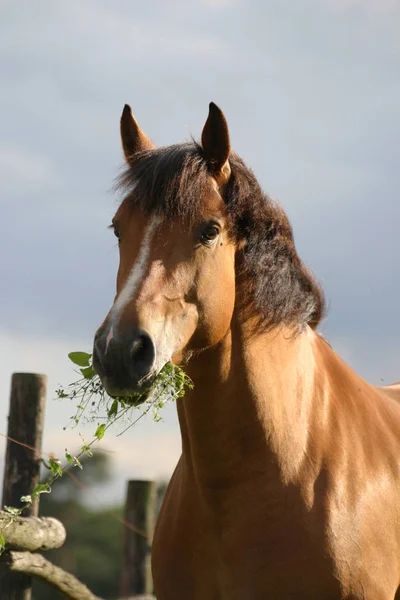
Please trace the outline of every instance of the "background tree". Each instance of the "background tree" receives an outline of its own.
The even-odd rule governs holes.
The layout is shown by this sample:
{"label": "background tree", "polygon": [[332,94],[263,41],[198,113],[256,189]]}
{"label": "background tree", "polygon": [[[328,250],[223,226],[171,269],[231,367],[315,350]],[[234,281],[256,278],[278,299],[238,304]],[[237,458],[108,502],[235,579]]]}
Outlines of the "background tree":
{"label": "background tree", "polygon": [[[93,453],[93,457],[85,457],[81,459],[83,470],[76,469],[66,473],[54,485],[50,494],[41,495],[40,516],[53,516],[63,523],[67,532],[67,540],[61,548],[46,553],[46,558],[74,575],[87,585],[91,591],[105,600],[119,600],[121,576],[123,543],[123,517],[124,509],[123,505],[108,509],[89,507],[85,501],[95,488],[110,486],[112,473],[109,455],[98,451]],[[65,600],[63,596],[45,584],[35,581],[33,587],[33,600]],[[157,513],[160,507],[168,482],[160,482],[157,488]],[[43,472],[43,482],[47,477],[47,472]]]}
{"label": "background tree", "polygon": [[[120,576],[122,557],[123,526],[120,520],[123,515],[123,506],[112,509],[89,508],[84,503],[85,497],[100,484],[107,486],[111,477],[111,467],[108,455],[97,451],[92,458],[87,457],[82,459],[83,471],[76,469],[69,475],[65,474],[53,487],[51,494],[41,495],[40,514],[44,516],[52,516],[63,522],[67,532],[67,540],[61,548],[45,553],[48,559],[76,576],[96,594],[107,600],[119,599]],[[33,589],[33,600],[64,600],[63,596],[48,586],[35,581]]]}

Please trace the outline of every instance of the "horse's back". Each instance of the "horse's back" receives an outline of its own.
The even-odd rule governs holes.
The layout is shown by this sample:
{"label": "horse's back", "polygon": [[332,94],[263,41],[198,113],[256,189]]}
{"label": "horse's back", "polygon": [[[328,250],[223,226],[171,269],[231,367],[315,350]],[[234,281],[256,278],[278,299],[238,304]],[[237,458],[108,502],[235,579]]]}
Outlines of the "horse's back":
{"label": "horse's back", "polygon": [[382,386],[378,388],[380,390],[386,394],[388,396],[396,401],[400,403],[400,382],[399,382],[385,386]]}

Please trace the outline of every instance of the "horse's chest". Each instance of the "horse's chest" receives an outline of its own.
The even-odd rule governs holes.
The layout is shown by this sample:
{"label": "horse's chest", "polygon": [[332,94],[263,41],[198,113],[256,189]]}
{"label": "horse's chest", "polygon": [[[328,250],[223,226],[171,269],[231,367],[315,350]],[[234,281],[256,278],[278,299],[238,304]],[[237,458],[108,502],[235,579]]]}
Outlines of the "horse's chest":
{"label": "horse's chest", "polygon": [[[241,510],[231,510],[228,505],[222,518],[208,514],[190,500],[177,504],[168,501],[162,509],[154,542],[153,555],[153,567],[157,596],[161,600],[254,600],[264,600],[322,598],[326,600],[337,598],[337,583],[330,574],[331,569],[323,555],[318,555],[297,514],[290,508],[291,500],[285,506],[276,498],[268,501],[268,518],[263,520],[260,508],[250,501],[247,506],[241,502]],[[318,581],[313,575],[317,567],[319,574]]]}
{"label": "horse's chest", "polygon": [[327,506],[315,502],[312,511],[306,508],[294,487],[284,494],[250,495],[246,492],[246,497],[224,500],[220,510],[211,511],[189,494],[171,494],[165,503],[160,515],[153,550],[153,569],[158,600],[307,600],[311,599],[338,600],[345,598],[370,598],[374,600],[393,597],[393,591],[387,596],[387,588],[395,590],[392,575],[397,573],[396,563],[398,553],[389,536],[369,525],[366,536],[363,523],[357,523],[352,512],[344,522],[343,511],[327,510]]}

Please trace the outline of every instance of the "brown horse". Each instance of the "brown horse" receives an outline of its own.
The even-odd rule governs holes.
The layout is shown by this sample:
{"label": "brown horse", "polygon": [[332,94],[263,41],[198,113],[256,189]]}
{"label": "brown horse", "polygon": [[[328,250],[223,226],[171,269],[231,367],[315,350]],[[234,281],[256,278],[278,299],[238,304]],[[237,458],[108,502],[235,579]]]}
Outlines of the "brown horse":
{"label": "brown horse", "polygon": [[128,168],[120,179],[126,195],[113,220],[113,228],[119,240],[120,258],[115,302],[95,338],[93,363],[110,395],[119,395],[145,389],[167,361],[185,362],[195,388],[177,405],[182,438],[182,454],[168,488],[156,528],[152,561],[157,600],[252,600],[323,599],[392,600],[400,595],[400,385],[377,388],[360,379],[315,331],[324,313],[323,293],[296,253],[290,224],[283,210],[261,191],[255,177],[230,147],[226,117],[213,103],[200,141],[155,149],[125,106],[121,121],[121,137]]}

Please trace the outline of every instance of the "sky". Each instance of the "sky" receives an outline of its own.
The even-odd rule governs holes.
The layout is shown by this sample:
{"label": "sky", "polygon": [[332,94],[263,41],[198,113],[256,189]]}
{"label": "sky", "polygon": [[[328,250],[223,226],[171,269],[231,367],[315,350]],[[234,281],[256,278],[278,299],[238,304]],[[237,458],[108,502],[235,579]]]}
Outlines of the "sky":
{"label": "sky", "polygon": [[[61,453],[66,446],[72,451],[81,445],[80,432],[90,440],[94,425],[63,432],[71,412],[71,404],[54,400],[57,383],[68,384],[76,378],[66,355],[73,350],[91,351],[93,335],[113,301],[118,254],[115,238],[107,228],[120,200],[111,189],[123,165],[118,121],[124,104],[129,103],[143,130],[158,146],[200,136],[210,101],[218,103],[227,117],[233,147],[254,170],[265,191],[282,203],[292,221],[298,252],[324,285],[328,301],[328,314],[321,329],[338,352],[362,377],[375,384],[400,380],[400,246],[399,157],[400,121],[400,0],[177,0],[115,1],[1,0],[0,7],[0,208],[1,212],[0,259],[0,433],[6,434],[10,379],[13,371],[45,372],[49,378],[43,451]],[[109,504],[123,499],[126,479],[169,477],[180,453],[180,438],[174,405],[164,411],[164,422],[155,424],[149,419],[121,436],[107,435],[100,446],[113,457],[114,482],[101,499]],[[4,439],[0,438],[0,463],[4,458]]]}

